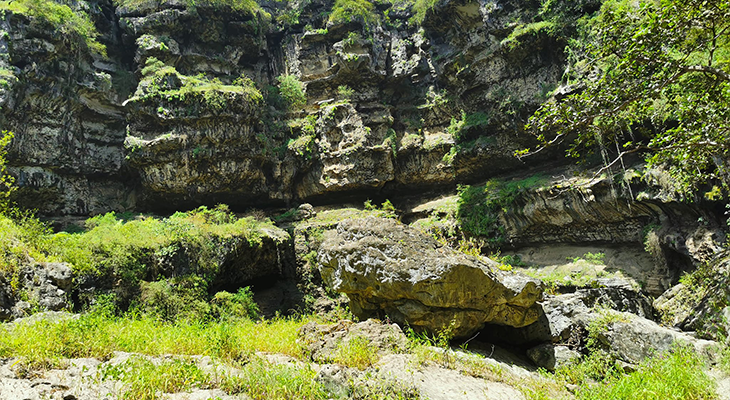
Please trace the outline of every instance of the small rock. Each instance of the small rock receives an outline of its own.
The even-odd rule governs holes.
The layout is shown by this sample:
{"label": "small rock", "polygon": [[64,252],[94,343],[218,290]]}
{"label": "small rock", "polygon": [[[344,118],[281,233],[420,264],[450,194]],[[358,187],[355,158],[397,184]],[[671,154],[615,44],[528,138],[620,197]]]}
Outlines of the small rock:
{"label": "small rock", "polygon": [[581,354],[576,351],[570,349],[566,346],[547,344],[543,344],[527,350],[528,357],[539,367],[552,371],[560,367],[569,365],[580,358]]}
{"label": "small rock", "polygon": [[371,319],[363,322],[355,323],[345,320],[329,325],[322,325],[312,322],[301,327],[299,332],[300,340],[306,347],[314,361],[326,361],[332,359],[341,345],[359,337],[364,339],[382,354],[395,353],[405,350],[408,344],[407,338],[396,324],[386,324]]}

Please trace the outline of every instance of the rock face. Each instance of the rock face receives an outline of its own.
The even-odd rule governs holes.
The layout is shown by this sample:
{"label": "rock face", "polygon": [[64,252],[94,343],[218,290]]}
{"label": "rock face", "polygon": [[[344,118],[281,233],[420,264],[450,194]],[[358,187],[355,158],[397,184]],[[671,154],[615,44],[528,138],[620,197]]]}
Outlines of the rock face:
{"label": "rock face", "polygon": [[437,332],[450,326],[455,336],[465,336],[477,330],[486,322],[519,327],[529,325],[537,320],[540,314],[536,302],[541,298],[542,290],[540,282],[533,279],[499,270],[495,263],[467,256],[449,248],[440,246],[435,240],[415,230],[390,219],[367,218],[342,221],[335,231],[327,232],[318,254],[319,268],[324,281],[335,290],[349,295],[351,311],[361,318],[375,314],[385,315],[397,322],[410,324],[414,328]]}
{"label": "rock face", "polygon": [[650,299],[638,291],[619,286],[613,287],[586,289],[580,289],[572,293],[557,295],[548,295],[540,305],[541,316],[533,324],[517,329],[510,327],[490,327],[491,332],[487,332],[491,338],[519,345],[530,344],[547,343],[568,345],[574,348],[581,348],[584,344],[587,327],[597,316],[593,307],[600,306],[648,318],[654,317]]}
{"label": "rock face", "polygon": [[70,301],[73,279],[73,271],[70,265],[65,263],[41,263],[33,262],[19,270],[16,285],[4,284],[0,292],[0,320],[22,317],[32,312],[33,305],[44,311],[56,311],[65,310],[70,307]]}
{"label": "rock face", "polygon": [[[205,2],[194,7],[177,1],[154,3],[129,2],[117,7],[109,0],[74,2],[72,10],[92,17],[107,55],[92,52],[78,35],[59,35],[54,27],[34,17],[9,12],[0,24],[0,64],[4,84],[0,86],[0,123],[16,134],[10,154],[11,170],[22,189],[20,200],[48,215],[88,215],[114,210],[173,210],[223,202],[238,207],[282,205],[294,201],[359,195],[374,188],[396,193],[417,188],[452,187],[455,183],[494,175],[523,165],[512,156],[513,150],[527,146],[530,139],[519,135],[525,118],[558,83],[565,67],[561,38],[543,32],[511,37],[518,21],[531,21],[540,11],[539,5],[510,0],[486,3],[468,0],[439,1],[420,26],[408,21],[413,16],[409,6],[384,3],[375,9],[377,23],[356,18],[346,23],[326,18],[336,5],[330,0],[299,2],[261,2],[261,9],[252,11]],[[302,83],[306,102],[287,107],[277,90],[282,76],[292,76]],[[251,78],[258,101],[232,88],[241,77]]]}

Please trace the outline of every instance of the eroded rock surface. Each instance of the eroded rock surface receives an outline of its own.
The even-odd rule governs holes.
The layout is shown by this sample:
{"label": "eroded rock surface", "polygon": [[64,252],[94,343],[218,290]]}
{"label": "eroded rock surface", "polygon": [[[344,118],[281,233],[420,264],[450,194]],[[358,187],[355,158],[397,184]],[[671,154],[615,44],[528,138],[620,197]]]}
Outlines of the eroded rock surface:
{"label": "eroded rock surface", "polygon": [[486,322],[519,327],[528,325],[536,321],[540,314],[536,302],[541,298],[542,288],[539,281],[517,274],[500,271],[492,261],[467,256],[450,248],[439,245],[434,239],[391,219],[368,218],[342,221],[335,230],[327,233],[318,254],[319,269],[325,282],[335,290],[348,294],[351,310],[360,317],[376,314],[384,314],[398,323],[407,323],[415,328],[437,332],[450,326],[456,336],[465,336],[477,330]]}

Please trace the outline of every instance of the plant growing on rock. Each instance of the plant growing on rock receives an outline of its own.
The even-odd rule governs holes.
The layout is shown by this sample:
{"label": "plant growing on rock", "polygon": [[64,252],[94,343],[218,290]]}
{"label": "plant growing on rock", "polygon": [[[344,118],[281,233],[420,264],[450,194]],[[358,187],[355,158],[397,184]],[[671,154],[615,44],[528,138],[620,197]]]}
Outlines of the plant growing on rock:
{"label": "plant growing on rock", "polygon": [[3,130],[0,137],[0,212],[4,212],[7,211],[9,197],[14,189],[14,178],[8,174],[7,169],[6,154],[7,156],[7,148],[11,142],[14,136],[13,133]]}
{"label": "plant growing on rock", "polygon": [[377,22],[378,16],[375,12],[375,7],[370,1],[364,0],[336,0],[329,18],[329,21],[333,23],[344,23],[353,21],[359,19],[366,24],[369,24]]}
{"label": "plant growing on rock", "polygon": [[106,47],[97,40],[99,33],[86,12],[81,10],[73,10],[67,5],[58,3],[52,0],[14,0],[0,2],[0,10],[6,10],[17,13],[30,16],[50,25],[63,40],[67,42],[71,48],[75,48],[78,44],[76,38],[80,39],[85,46],[93,52],[103,56],[106,56]]}
{"label": "plant growing on rock", "polygon": [[292,110],[304,107],[306,104],[307,100],[304,88],[304,84],[294,75],[282,75],[277,78],[279,85],[279,93],[286,103],[287,107]]}
{"label": "plant growing on rock", "polygon": [[527,127],[536,135],[541,144],[536,150],[517,152],[521,157],[575,138],[567,154],[577,156],[598,152],[607,160],[606,169],[621,163],[626,155],[634,153],[644,154],[649,165],[663,166],[675,180],[680,192],[687,194],[708,180],[727,179],[727,159],[730,154],[730,106],[730,1],[687,1],[673,0],[647,1],[612,0],[604,2],[599,13],[588,24],[587,39],[570,47],[571,53],[586,55],[574,61],[573,70],[578,72],[579,83],[564,98],[546,103],[531,118]]}

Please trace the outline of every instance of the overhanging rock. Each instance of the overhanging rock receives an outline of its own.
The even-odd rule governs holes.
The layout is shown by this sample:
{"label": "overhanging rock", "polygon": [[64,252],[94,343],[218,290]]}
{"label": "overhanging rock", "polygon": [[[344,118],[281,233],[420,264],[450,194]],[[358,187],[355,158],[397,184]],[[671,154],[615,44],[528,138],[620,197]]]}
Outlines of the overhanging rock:
{"label": "overhanging rock", "polygon": [[542,282],[519,274],[499,270],[495,262],[466,255],[441,245],[432,238],[394,220],[379,218],[345,220],[339,224],[336,230],[328,232],[318,254],[319,268],[325,282],[335,290],[347,294],[350,299],[350,308],[360,319],[375,315],[386,315],[396,322],[408,324],[415,329],[437,332],[451,325],[456,338],[466,336],[480,329],[486,323],[522,327],[535,322],[540,315],[539,306],[535,303],[542,298]]}

